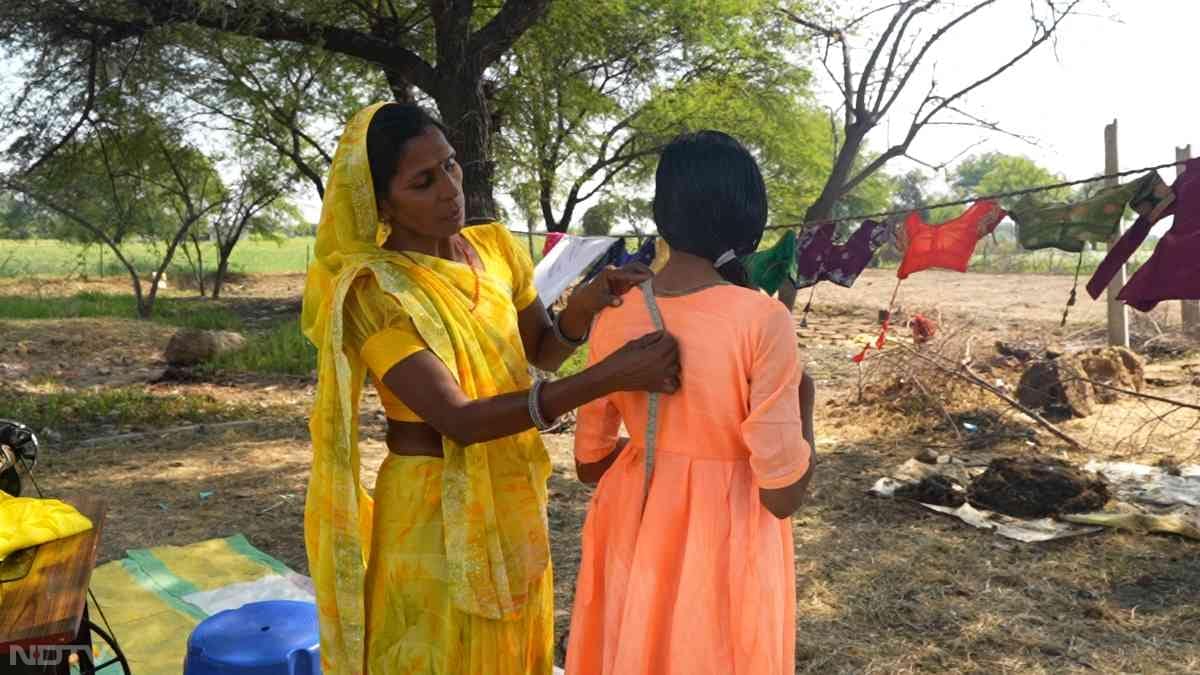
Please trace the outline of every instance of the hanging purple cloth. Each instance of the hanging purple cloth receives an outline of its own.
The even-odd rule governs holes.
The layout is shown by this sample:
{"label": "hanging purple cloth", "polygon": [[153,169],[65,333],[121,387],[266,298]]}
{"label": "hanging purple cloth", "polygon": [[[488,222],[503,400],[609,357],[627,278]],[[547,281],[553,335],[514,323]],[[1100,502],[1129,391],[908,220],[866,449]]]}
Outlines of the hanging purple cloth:
{"label": "hanging purple cloth", "polygon": [[1171,188],[1175,196],[1173,225],[1157,245],[1150,259],[1139,268],[1118,295],[1118,299],[1143,312],[1151,311],[1159,302],[1167,300],[1189,300],[1200,299],[1200,158],[1187,162],[1184,171]]}
{"label": "hanging purple cloth", "polygon": [[[1178,204],[1175,190],[1167,187],[1164,181],[1155,174],[1155,179],[1147,183],[1145,188],[1132,198],[1129,205],[1139,216],[1135,222],[1111,248],[1096,270],[1086,286],[1087,291],[1093,299],[1098,299],[1112,280],[1145,239],[1154,225],[1163,217],[1176,211]],[[1179,185],[1186,173],[1175,184]]]}
{"label": "hanging purple cloth", "polygon": [[882,245],[889,239],[891,228],[885,223],[867,220],[849,237],[845,244],[834,244],[836,223],[826,223],[805,231],[797,242],[797,269],[796,288],[807,288],[823,280],[827,280],[847,288],[851,287]]}

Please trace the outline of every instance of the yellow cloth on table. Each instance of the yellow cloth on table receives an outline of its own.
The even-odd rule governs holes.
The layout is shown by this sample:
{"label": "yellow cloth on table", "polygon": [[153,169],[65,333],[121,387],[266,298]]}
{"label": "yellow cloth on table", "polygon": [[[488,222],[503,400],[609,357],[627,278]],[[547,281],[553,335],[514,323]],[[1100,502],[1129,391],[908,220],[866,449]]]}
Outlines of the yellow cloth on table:
{"label": "yellow cloth on table", "polygon": [[74,535],[92,528],[92,522],[72,506],[56,499],[27,498],[14,497],[0,490],[0,560],[19,550]]}
{"label": "yellow cloth on table", "polygon": [[[357,296],[359,303],[395,302],[428,349],[445,364],[467,396],[478,399],[527,389],[531,381],[516,325],[515,297],[526,294],[488,271],[476,273],[468,266],[415,253],[401,254],[380,248],[388,233],[378,218],[366,148],[366,135],[371,118],[383,104],[375,104],[354,115],[341,136],[326,188],[316,242],[316,261],[308,268],[301,327],[318,349],[318,382],[310,423],[314,456],[305,509],[305,539],[319,610],[322,664],[325,673],[395,672],[448,673],[550,672],[553,651],[546,485],[551,462],[535,430],[464,448],[446,438],[435,475],[422,464],[399,464],[400,481],[408,490],[426,490],[438,508],[417,513],[394,509],[404,498],[380,483],[374,503],[359,482],[358,407],[367,364],[346,342],[346,299],[364,276],[381,292]],[[406,614],[389,621],[366,605],[368,582],[375,597],[406,608]],[[488,236],[468,237],[487,264],[483,241],[500,242],[519,253],[501,226],[493,224]],[[417,584],[398,574],[418,568],[424,576]],[[515,259],[532,269],[527,254]],[[472,301],[478,278],[478,304]]]}

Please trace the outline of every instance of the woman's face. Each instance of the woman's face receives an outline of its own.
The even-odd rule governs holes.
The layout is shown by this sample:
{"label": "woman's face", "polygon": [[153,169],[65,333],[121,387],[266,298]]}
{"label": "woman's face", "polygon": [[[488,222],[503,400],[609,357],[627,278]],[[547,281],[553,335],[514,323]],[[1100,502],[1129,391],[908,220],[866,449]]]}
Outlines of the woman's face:
{"label": "woman's face", "polygon": [[381,219],[395,230],[401,230],[405,234],[428,238],[446,238],[458,233],[464,225],[464,197],[462,189],[462,170],[455,158],[455,151],[437,127],[428,127],[422,134],[409,140],[403,147],[397,170],[388,187],[388,194],[381,199],[379,206]]}

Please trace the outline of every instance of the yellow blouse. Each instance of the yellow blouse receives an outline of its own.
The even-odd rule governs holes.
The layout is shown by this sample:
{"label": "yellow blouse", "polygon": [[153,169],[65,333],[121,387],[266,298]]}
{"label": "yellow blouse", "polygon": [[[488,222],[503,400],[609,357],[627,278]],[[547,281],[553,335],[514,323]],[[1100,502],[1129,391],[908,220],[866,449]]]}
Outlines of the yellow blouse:
{"label": "yellow blouse", "polygon": [[[368,275],[356,280],[348,293],[344,307],[344,348],[359,354],[368,368],[388,419],[404,422],[423,421],[382,383],[382,378],[392,367],[418,352],[429,349],[398,300],[380,288],[374,276]],[[475,311],[481,315],[500,319],[490,324],[510,345],[524,353],[517,321],[517,313],[528,307],[538,296],[534,286],[532,259],[502,224],[492,224],[465,227],[461,234],[472,246],[484,268],[478,272],[511,289],[511,307],[503,307],[488,295],[481,296]],[[444,265],[462,267],[462,263],[424,256],[417,258],[423,264]]]}

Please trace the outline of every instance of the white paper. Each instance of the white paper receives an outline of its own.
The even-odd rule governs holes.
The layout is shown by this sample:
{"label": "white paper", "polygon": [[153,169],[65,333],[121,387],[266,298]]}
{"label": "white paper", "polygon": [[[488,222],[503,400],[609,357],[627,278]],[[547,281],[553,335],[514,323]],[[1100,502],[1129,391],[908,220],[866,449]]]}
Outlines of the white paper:
{"label": "white paper", "polygon": [[573,281],[581,275],[619,240],[611,237],[576,237],[567,235],[538,263],[534,271],[534,283],[543,304],[548,307],[556,301]]}

